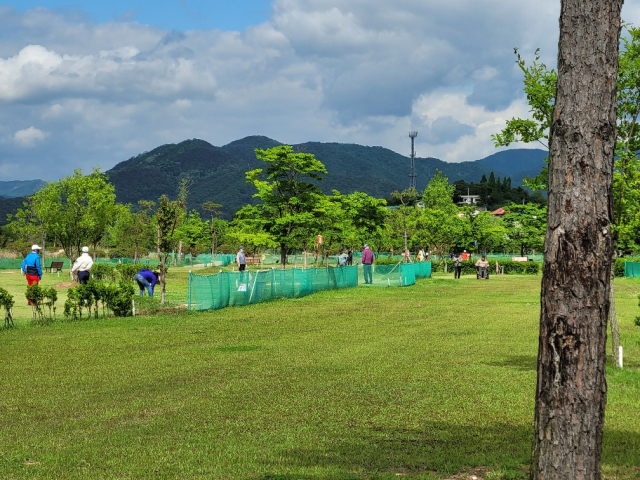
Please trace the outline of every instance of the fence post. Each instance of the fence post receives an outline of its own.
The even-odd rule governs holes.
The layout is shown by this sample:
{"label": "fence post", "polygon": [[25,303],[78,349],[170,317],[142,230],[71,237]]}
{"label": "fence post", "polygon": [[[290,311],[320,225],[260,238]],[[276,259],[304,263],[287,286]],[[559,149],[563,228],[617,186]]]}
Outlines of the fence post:
{"label": "fence post", "polygon": [[192,274],[191,270],[189,270],[188,275],[188,302],[187,306],[188,310],[191,310],[191,278]]}

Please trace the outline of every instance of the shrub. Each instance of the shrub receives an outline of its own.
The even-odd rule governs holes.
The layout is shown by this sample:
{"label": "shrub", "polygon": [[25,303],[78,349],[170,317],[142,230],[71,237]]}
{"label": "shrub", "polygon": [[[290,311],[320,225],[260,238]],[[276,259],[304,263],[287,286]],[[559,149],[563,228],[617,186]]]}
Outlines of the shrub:
{"label": "shrub", "polygon": [[4,307],[5,312],[4,327],[6,328],[10,328],[14,326],[13,322],[12,313],[12,309],[15,303],[12,295],[6,290],[0,287],[0,306]]}
{"label": "shrub", "polygon": [[140,271],[141,267],[140,265],[130,264],[119,264],[115,266],[117,270],[120,273],[121,281],[130,283],[134,281],[134,276]]}
{"label": "shrub", "polygon": [[390,257],[384,258],[378,258],[373,262],[377,265],[393,265],[404,262],[403,261],[403,257],[401,256],[394,256]]}
{"label": "shrub", "polygon": [[117,279],[117,272],[113,265],[107,264],[100,264],[94,263],[91,269],[91,275],[92,279],[99,281],[103,280],[107,280],[114,281]]}
{"label": "shrub", "polygon": [[99,314],[100,306],[102,306],[102,313],[103,317],[109,316],[112,312],[114,316],[122,317],[131,315],[131,303],[134,293],[134,286],[130,283],[109,283],[91,280],[88,284],[79,286],[68,290],[68,297],[65,303],[64,315],[67,320],[74,320],[83,319],[83,310],[88,309],[87,319],[91,318],[92,312],[95,319],[99,318]]}
{"label": "shrub", "polygon": [[[55,320],[55,304],[57,300],[57,291],[53,288],[44,288],[37,284],[33,284],[27,287],[25,297],[31,302],[33,310],[33,324],[45,324]],[[44,306],[48,307],[48,316],[45,316]]]}
{"label": "shrub", "polygon": [[614,276],[617,277],[624,277],[625,275],[625,265],[626,259],[624,258],[616,258],[616,260],[614,266]]}

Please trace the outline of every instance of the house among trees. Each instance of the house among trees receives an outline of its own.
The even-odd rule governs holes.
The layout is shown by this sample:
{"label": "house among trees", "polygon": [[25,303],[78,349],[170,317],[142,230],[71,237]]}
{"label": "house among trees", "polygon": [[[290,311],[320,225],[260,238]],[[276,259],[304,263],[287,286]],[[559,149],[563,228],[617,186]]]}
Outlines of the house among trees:
{"label": "house among trees", "polygon": [[502,218],[506,212],[503,208],[499,208],[491,212],[492,215],[499,218]]}

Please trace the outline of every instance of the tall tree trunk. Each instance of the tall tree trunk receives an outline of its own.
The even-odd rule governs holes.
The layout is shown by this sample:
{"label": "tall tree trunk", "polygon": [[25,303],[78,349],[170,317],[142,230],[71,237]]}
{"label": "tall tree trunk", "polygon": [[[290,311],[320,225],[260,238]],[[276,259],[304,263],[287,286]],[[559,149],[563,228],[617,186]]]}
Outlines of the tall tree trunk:
{"label": "tall tree trunk", "polygon": [[607,318],[609,309],[612,232],[612,181],[616,128],[616,88],[621,0],[562,0],[561,6],[557,93],[550,134],[549,189],[549,209],[543,271],[534,436],[531,474],[533,479],[600,479],[600,461],[607,387],[605,377]]}
{"label": "tall tree trunk", "polygon": [[281,259],[281,263],[282,269],[285,269],[286,267],[287,252],[287,248],[285,244],[281,242],[280,247]]}

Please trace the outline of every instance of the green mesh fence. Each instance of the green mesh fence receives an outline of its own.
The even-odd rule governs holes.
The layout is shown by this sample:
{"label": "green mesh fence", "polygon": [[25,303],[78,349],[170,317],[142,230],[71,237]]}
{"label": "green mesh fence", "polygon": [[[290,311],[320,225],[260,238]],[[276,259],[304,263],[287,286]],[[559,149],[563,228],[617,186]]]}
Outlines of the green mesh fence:
{"label": "green mesh fence", "polygon": [[[324,290],[356,287],[362,276],[362,266],[354,266],[300,269],[294,268],[284,270],[274,269],[263,271],[225,272],[212,275],[189,274],[188,309],[201,311],[206,310],[219,309],[229,306],[239,306],[268,301],[277,298],[296,298]],[[374,266],[372,286],[405,286],[415,284],[416,278],[431,277],[431,262],[418,263]]]}
{"label": "green mesh fence", "polygon": [[625,277],[640,277],[640,262],[633,262],[625,261]]}
{"label": "green mesh fence", "polygon": [[6,269],[4,270],[15,269],[20,269],[21,267],[22,259],[16,259],[0,258],[0,269]]}
{"label": "green mesh fence", "polygon": [[353,287],[357,286],[358,280],[358,269],[354,266],[349,267],[337,267],[301,269],[294,268],[285,270],[275,269],[265,271],[223,272],[212,275],[200,275],[189,273],[189,284],[188,303],[189,309],[200,310],[220,309],[229,306],[239,306],[268,301],[277,298],[289,298],[300,297],[323,290]]}
{"label": "green mesh fence", "polygon": [[[415,284],[417,278],[424,278],[431,277],[431,262],[420,262],[416,263],[400,263],[393,265],[373,265],[372,272],[372,283],[366,286],[373,287],[406,286]],[[360,265],[360,278],[364,283],[364,274]]]}

